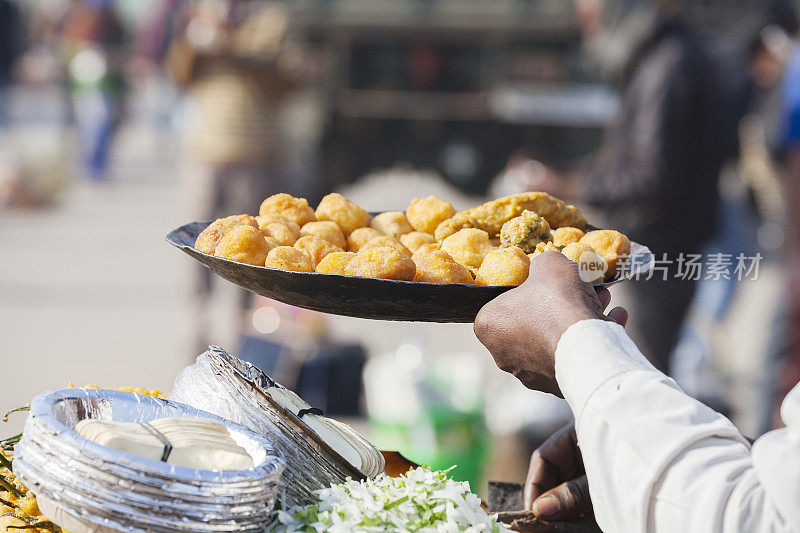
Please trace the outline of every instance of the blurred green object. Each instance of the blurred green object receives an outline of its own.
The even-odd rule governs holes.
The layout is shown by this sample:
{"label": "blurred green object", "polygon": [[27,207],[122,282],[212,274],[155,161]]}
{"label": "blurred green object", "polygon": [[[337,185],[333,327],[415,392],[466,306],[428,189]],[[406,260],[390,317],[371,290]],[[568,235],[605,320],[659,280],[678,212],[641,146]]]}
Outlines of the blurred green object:
{"label": "blurred green object", "polygon": [[461,481],[468,481],[473,492],[482,486],[484,464],[488,454],[488,433],[484,423],[484,416],[481,408],[464,412],[440,403],[427,404],[414,424],[389,423],[370,417],[373,441],[379,449],[400,451],[405,457],[419,464],[426,464],[435,469],[445,469],[457,465],[451,474],[454,479]]}

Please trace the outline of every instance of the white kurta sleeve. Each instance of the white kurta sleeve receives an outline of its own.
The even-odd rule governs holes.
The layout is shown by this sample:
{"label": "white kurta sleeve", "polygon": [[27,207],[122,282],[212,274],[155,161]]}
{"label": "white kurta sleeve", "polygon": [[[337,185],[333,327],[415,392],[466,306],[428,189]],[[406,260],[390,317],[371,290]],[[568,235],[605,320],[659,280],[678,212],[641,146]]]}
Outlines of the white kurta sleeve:
{"label": "white kurta sleeve", "polygon": [[619,325],[604,320],[586,320],[571,326],[560,339],[556,353],[556,376],[560,387],[575,416],[578,440],[589,481],[590,491],[598,524],[606,532],[693,532],[792,531],[800,533],[800,386],[784,402],[782,413],[788,428],[769,433],[755,443],[752,453],[749,444],[728,419],[683,393],[675,382],[651,366]]}

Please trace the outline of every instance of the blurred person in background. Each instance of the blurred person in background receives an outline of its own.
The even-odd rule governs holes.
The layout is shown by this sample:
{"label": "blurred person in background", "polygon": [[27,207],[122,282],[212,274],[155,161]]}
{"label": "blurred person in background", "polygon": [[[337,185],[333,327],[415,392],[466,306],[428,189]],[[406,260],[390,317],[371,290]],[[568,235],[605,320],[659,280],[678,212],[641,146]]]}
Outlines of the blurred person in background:
{"label": "blurred person in background", "polygon": [[586,51],[602,78],[620,87],[621,101],[616,117],[606,130],[604,141],[590,171],[567,176],[547,167],[534,187],[598,207],[602,214],[602,225],[618,229],[634,240],[649,246],[659,261],[665,255],[670,262],[668,274],[658,270],[652,278],[618,288],[633,311],[630,327],[633,337],[659,370],[669,371],[669,358],[695,291],[695,281],[676,279],[675,262],[680,255],[698,254],[715,232],[719,200],[717,181],[726,152],[729,129],[735,128],[736,121],[724,119],[727,95],[717,82],[713,64],[671,2],[651,0],[576,0],[576,15]]}
{"label": "blurred person in background", "polygon": [[0,127],[4,127],[8,121],[8,113],[9,87],[12,83],[14,66],[22,50],[23,45],[20,30],[21,24],[19,11],[16,5],[9,0],[0,0]]}
{"label": "blurred person in background", "polygon": [[113,0],[72,0],[61,24],[62,49],[68,66],[68,81],[87,177],[96,183],[108,179],[108,163],[112,142],[124,112],[125,82],[123,72],[125,56],[125,31],[116,11]]}
{"label": "blurred person in background", "polygon": [[[176,83],[187,90],[190,110],[186,126],[187,146],[191,169],[185,176],[192,219],[204,221],[239,213],[257,214],[260,203],[266,196],[278,192],[296,192],[284,176],[285,155],[278,118],[281,107],[298,86],[300,55],[288,32],[289,18],[285,9],[279,5],[247,0],[201,0],[194,4],[183,27],[172,44],[167,57],[169,69]],[[207,316],[206,308],[211,295],[211,274],[206,268],[198,267],[196,298],[198,344],[204,348]],[[241,290],[242,312],[248,308],[249,294]]]}

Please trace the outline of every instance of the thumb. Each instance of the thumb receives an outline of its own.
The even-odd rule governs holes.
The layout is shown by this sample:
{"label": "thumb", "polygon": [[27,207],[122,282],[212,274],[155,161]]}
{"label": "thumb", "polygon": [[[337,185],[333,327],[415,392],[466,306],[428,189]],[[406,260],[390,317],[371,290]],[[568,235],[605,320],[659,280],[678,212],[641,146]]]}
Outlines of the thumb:
{"label": "thumb", "polygon": [[628,313],[626,309],[620,306],[614,308],[608,313],[607,318],[612,321],[617,323],[625,328],[628,318]]}
{"label": "thumb", "polygon": [[592,510],[592,505],[590,497],[587,477],[585,475],[566,482],[543,494],[533,502],[532,510],[537,517],[546,520],[554,520],[573,519],[584,515]]}

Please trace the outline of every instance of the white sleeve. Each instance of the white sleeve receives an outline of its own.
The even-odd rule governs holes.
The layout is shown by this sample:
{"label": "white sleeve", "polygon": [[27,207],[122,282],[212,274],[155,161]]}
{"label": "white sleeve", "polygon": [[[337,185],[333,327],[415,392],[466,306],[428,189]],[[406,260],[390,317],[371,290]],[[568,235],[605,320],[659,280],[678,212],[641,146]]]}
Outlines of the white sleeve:
{"label": "white sleeve", "polygon": [[748,443],[728,419],[683,393],[675,382],[651,366],[619,325],[603,320],[586,320],[571,326],[560,339],[556,353],[556,376],[560,387],[575,416],[578,440],[589,481],[590,491],[598,524],[606,532],[723,532],[800,531],[800,386],[784,402],[782,413],[788,428],[769,433],[756,443],[752,452]]}

